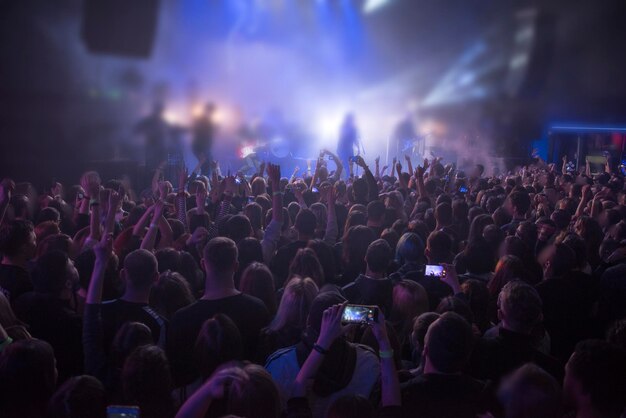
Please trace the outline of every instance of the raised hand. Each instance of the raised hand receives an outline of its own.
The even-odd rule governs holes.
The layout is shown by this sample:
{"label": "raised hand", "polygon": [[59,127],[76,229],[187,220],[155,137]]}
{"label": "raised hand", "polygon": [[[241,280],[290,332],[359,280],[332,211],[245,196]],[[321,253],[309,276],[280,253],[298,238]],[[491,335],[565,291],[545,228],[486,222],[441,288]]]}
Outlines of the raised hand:
{"label": "raised hand", "polygon": [[15,185],[13,181],[9,179],[4,179],[0,184],[0,206],[7,205],[10,201],[13,192],[15,187]]}
{"label": "raised hand", "polygon": [[208,230],[202,226],[198,227],[197,227],[187,241],[187,245],[194,245],[201,244],[205,242],[208,236]]}
{"label": "raised hand", "polygon": [[266,164],[265,160],[260,163],[259,170],[259,176],[263,177],[264,175]]}
{"label": "raised hand", "polygon": [[425,172],[425,168],[421,166],[418,165],[416,168],[415,173],[415,177],[419,178],[423,178]]}
{"label": "raised hand", "polygon": [[117,211],[121,206],[124,195],[114,191],[110,192],[108,201],[109,205],[108,206],[110,211],[117,212]]}
{"label": "raised hand", "polygon": [[380,156],[377,156],[375,159],[375,164],[378,165],[379,165],[380,161]]}
{"label": "raised hand", "polygon": [[188,179],[188,170],[184,164],[179,167],[178,174],[178,191],[182,193],[185,189]]}
{"label": "raised hand", "polygon": [[342,325],[341,320],[344,309],[347,304],[347,301],[342,304],[337,304],[326,309],[323,314],[321,328],[317,342],[323,349],[328,349],[336,339],[345,334],[350,327]]}
{"label": "raised hand", "polygon": [[356,165],[362,167],[364,170],[367,166],[363,158],[359,155],[355,157],[355,163]]}
{"label": "raised hand", "polygon": [[157,200],[153,206],[154,209],[153,220],[159,220],[162,215],[165,207],[165,203],[163,200],[159,199],[160,200]]}
{"label": "raised hand", "polygon": [[441,278],[442,281],[450,286],[455,294],[460,292],[461,290],[459,282],[457,273],[455,267],[451,264],[443,263],[442,265],[444,268],[443,274]]}
{"label": "raised hand", "polygon": [[399,162],[397,162],[395,166],[396,169],[399,175],[402,171],[402,164]]}
{"label": "raised hand", "polygon": [[97,172],[91,171],[84,174],[81,178],[81,185],[90,198],[93,199],[99,198],[100,186],[101,182],[100,177]]}
{"label": "raised hand", "polygon": [[272,185],[273,191],[279,191],[281,174],[280,167],[279,165],[275,165],[271,163],[268,163],[267,170],[268,175],[270,182]]}
{"label": "raised hand", "polygon": [[408,154],[404,154],[406,155],[404,156],[406,161],[409,162],[410,162],[410,156]]}
{"label": "raised hand", "polygon": [[423,164],[423,169],[424,171],[428,170],[429,166],[430,168],[430,163],[428,159],[426,158],[425,157]]}
{"label": "raised hand", "polygon": [[107,263],[112,254],[113,242],[113,233],[108,233],[103,236],[99,242],[94,245],[93,249],[95,254],[96,260],[102,262]]}

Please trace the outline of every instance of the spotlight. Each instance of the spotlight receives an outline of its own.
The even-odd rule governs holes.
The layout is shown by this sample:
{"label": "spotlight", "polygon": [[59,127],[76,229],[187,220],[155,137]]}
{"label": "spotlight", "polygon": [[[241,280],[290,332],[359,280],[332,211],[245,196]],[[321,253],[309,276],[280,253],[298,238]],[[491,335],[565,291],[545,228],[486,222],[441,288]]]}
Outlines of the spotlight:
{"label": "spotlight", "polygon": [[363,7],[363,12],[367,14],[369,14],[375,12],[380,9],[384,6],[388,4],[391,0],[366,0],[366,1]]}

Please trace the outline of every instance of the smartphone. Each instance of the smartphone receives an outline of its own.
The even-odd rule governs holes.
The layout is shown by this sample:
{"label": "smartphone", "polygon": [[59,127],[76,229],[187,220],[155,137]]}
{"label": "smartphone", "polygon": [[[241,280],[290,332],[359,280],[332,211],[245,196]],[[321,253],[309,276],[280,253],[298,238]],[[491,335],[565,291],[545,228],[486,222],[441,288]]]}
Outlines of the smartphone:
{"label": "smartphone", "polygon": [[439,278],[443,277],[445,273],[444,267],[440,265],[426,265],[425,268],[425,276],[427,276]]}
{"label": "smartphone", "polygon": [[255,201],[255,197],[253,196],[249,196],[247,200],[249,204],[250,203],[254,203]]}
{"label": "smartphone", "polygon": [[84,195],[82,192],[78,192],[77,195],[77,200],[83,200],[85,196]]}
{"label": "smartphone", "polygon": [[368,324],[377,321],[378,317],[379,308],[377,306],[361,305],[349,304],[345,306],[342,316],[342,324]]}
{"label": "smartphone", "polygon": [[241,184],[241,182],[242,182],[240,178],[236,177],[238,178],[235,178],[235,183],[237,184]]}
{"label": "smartphone", "polygon": [[462,193],[467,193],[468,191],[468,189],[466,187],[462,186],[459,188],[459,192]]}
{"label": "smartphone", "polygon": [[112,405],[107,407],[107,418],[140,418],[140,411],[138,406],[128,406],[116,405]]}
{"label": "smartphone", "polygon": [[313,193],[317,193],[319,192],[318,188],[314,187],[311,189]]}
{"label": "smartphone", "polygon": [[349,162],[356,162],[357,160],[357,156],[350,156],[349,158]]}

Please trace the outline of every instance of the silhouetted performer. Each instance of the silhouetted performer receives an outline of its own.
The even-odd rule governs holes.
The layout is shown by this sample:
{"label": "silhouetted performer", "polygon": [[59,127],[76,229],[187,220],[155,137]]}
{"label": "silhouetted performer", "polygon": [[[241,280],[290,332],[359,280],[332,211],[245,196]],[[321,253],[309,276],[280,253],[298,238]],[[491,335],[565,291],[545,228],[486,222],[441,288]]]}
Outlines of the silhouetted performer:
{"label": "silhouetted performer", "polygon": [[339,142],[337,149],[337,154],[346,168],[345,170],[349,177],[349,158],[355,155],[355,147],[357,155],[359,152],[359,147],[360,143],[357,129],[355,123],[353,114],[347,113],[341,126]]}
{"label": "silhouetted performer", "polygon": [[213,103],[207,103],[205,107],[204,112],[194,123],[193,130],[192,151],[199,161],[204,158],[204,161],[201,167],[201,173],[204,175],[210,175],[210,164],[212,160],[211,150],[215,134],[216,128],[214,120],[215,107]]}
{"label": "silhouetted performer", "polygon": [[157,168],[160,163],[167,160],[167,153],[170,131],[170,127],[163,117],[164,107],[162,103],[158,102],[153,105],[152,113],[140,121],[135,128],[135,133],[144,136],[145,162],[147,171],[151,172]]}

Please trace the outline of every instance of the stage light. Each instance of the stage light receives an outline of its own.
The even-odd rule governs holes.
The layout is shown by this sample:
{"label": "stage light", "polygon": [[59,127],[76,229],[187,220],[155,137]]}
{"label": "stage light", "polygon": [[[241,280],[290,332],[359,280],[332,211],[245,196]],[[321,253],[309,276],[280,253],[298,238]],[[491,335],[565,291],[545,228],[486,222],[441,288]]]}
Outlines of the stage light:
{"label": "stage light", "polygon": [[205,109],[205,105],[201,104],[196,104],[192,107],[191,112],[192,116],[195,118],[197,118],[203,115]]}
{"label": "stage light", "polygon": [[366,1],[363,7],[363,12],[367,14],[373,13],[389,3],[389,0],[366,0]]}

